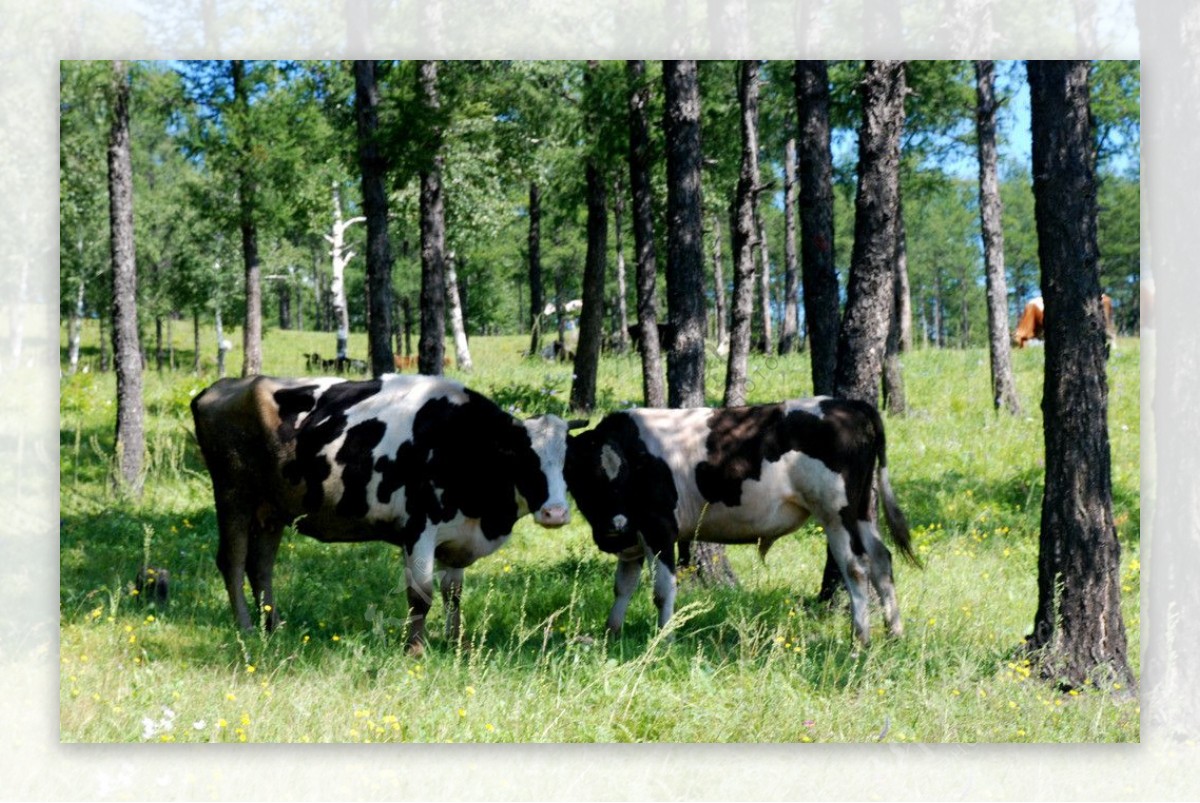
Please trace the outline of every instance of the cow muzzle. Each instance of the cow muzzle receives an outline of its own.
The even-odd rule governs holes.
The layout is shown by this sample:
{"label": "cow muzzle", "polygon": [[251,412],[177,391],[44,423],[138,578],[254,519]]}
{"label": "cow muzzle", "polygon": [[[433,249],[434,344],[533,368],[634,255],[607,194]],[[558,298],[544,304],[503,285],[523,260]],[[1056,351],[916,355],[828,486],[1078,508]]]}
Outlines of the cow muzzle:
{"label": "cow muzzle", "polygon": [[539,509],[534,515],[535,522],[542,526],[552,528],[560,527],[568,523],[570,519],[569,510],[567,506],[563,505],[550,505],[548,504]]}

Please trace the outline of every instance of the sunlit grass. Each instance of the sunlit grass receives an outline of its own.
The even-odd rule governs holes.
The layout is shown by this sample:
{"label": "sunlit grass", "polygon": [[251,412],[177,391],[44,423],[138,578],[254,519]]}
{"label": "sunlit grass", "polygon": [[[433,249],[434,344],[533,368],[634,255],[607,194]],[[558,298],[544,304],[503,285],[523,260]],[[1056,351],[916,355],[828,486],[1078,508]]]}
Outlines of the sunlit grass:
{"label": "sunlit grass", "polygon": [[[432,609],[432,648],[418,661],[403,653],[405,604],[400,553],[382,544],[328,545],[287,532],[274,581],[285,626],[271,635],[236,633],[216,563],[216,526],[210,487],[192,437],[188,401],[214,378],[210,358],[202,377],[190,375],[191,353],[177,355],[178,372],[146,372],[148,472],[143,500],[125,500],[109,485],[114,379],[94,371],[63,379],[61,395],[61,735],[67,741],[380,742],[509,741],[1074,742],[1138,740],[1139,705],[1087,690],[1066,695],[1038,680],[1017,650],[1033,621],[1043,464],[1040,404],[1041,350],[1014,354],[1023,413],[1015,418],[991,410],[985,351],[917,351],[903,359],[910,414],[887,420],[890,473],[926,570],[897,563],[897,586],[906,629],[902,639],[887,640],[876,609],[872,647],[856,651],[844,608],[826,611],[813,604],[824,560],[822,535],[812,526],[778,543],[763,564],[754,549],[729,549],[740,587],[716,590],[685,583],[670,634],[657,634],[647,580],[633,600],[622,639],[607,642],[601,630],[611,598],[613,559],[597,551],[578,513],[568,527],[552,532],[522,520],[508,547],[468,569],[464,599],[466,642],[460,649],[443,641],[441,603]],[[1115,516],[1122,547],[1121,588],[1131,663],[1139,673],[1139,342],[1123,339],[1109,366]],[[561,406],[570,388],[571,366],[521,358],[524,337],[473,338],[476,369],[465,381],[529,414]],[[751,358],[751,401],[768,401],[811,393],[807,356]],[[265,340],[266,371],[280,375],[304,372],[304,352],[333,353],[333,335],[272,331]],[[600,414],[640,400],[640,366],[633,356],[609,356],[600,365]],[[148,537],[150,562],[171,571],[171,605],[158,611],[132,592]],[[709,356],[709,401],[719,401],[724,367]],[[356,334],[350,354],[362,355],[366,343]],[[237,350],[228,359],[231,374],[241,370]]]}

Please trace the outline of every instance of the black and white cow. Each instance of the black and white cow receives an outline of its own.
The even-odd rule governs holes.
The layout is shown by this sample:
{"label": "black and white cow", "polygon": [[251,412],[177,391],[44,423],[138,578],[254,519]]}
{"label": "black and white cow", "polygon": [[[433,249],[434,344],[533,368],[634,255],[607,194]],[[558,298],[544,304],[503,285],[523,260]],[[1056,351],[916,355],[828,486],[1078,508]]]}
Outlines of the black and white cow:
{"label": "black and white cow", "polygon": [[639,409],[610,414],[592,430],[569,438],[565,474],[568,486],[600,549],[618,555],[614,603],[606,625],[611,632],[619,632],[645,558],[655,563],[654,596],[661,628],[672,615],[676,584],[676,542],[758,543],[764,557],[772,541],[801,527],[812,515],[823,527],[850,594],[854,633],[865,645],[869,640],[866,577],[879,593],[889,631],[897,636],[903,631],[893,583],[890,554],[869,515],[877,463],[881,499],[892,537],[905,556],[917,563],[910,546],[908,528],[888,481],[883,424],[873,405],[855,401],[819,397],[770,405],[716,409]]}
{"label": "black and white cow", "polygon": [[532,511],[536,523],[554,529],[570,520],[563,469],[568,424],[554,415],[519,421],[482,395],[445,378],[414,375],[388,375],[376,380],[247,378],[219,380],[192,400],[196,435],[213,482],[220,537],[217,559],[237,622],[244,629],[254,625],[242,585],[248,573],[255,601],[273,628],[280,621],[272,590],[272,570],[283,527],[294,522],[298,531],[323,541],[386,541],[404,548],[409,608],[409,649],[422,650],[425,618],[431,604],[435,561],[445,569],[441,584],[449,637],[457,640],[463,569],[506,543],[517,520]]}

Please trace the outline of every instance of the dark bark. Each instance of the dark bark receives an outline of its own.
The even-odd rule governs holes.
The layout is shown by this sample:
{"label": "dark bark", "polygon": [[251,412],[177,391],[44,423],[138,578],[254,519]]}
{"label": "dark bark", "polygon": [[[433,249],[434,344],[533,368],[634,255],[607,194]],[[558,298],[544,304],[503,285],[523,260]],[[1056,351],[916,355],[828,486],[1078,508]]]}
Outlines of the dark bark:
{"label": "dark bark", "polygon": [[531,337],[529,351],[530,356],[536,356],[539,351],[544,302],[542,271],[540,253],[540,229],[541,209],[540,190],[536,182],[531,182],[529,200],[528,263],[530,294],[530,315]]}
{"label": "dark bark", "polygon": [[589,161],[586,170],[587,198],[587,248],[583,281],[582,304],[579,326],[579,336],[570,395],[571,409],[585,414],[591,412],[595,404],[596,383],[602,335],[607,242],[607,198],[603,179],[598,168]]}
{"label": "dark bark", "polygon": [[137,317],[137,284],[133,205],[133,180],[131,156],[128,69],[124,61],[113,61],[113,103],[108,151],[108,185],[110,208],[112,283],[112,311],[117,403],[116,434],[117,482],[135,496],[140,496],[143,482],[144,438],[143,381]]}
{"label": "dark bark", "polygon": [[368,311],[368,336],[372,375],[376,377],[395,370],[391,341],[393,300],[392,295],[392,255],[388,235],[388,202],[386,182],[387,164],[377,140],[379,92],[375,76],[375,61],[359,60],[354,63],[355,81],[355,103],[362,187],[363,209],[367,230],[366,259],[367,284],[369,288]]}
{"label": "dark bark", "polygon": [[164,345],[163,330],[163,319],[161,315],[156,315],[154,319],[155,331],[155,367],[157,372],[161,374],[164,364]]}
{"label": "dark bark", "polygon": [[644,81],[644,65],[643,61],[627,61],[627,71],[630,87],[629,109],[630,139],[629,159],[632,200],[632,223],[636,261],[637,314],[641,345],[644,404],[648,407],[665,407],[665,398],[656,296],[656,253],[654,233],[653,200],[650,177],[650,163],[651,159],[647,108],[649,101],[649,88]]}
{"label": "dark bark", "polygon": [[993,406],[1015,415],[1020,411],[1011,362],[1011,347],[1008,316],[1008,299],[1005,269],[1001,202],[998,179],[995,122],[996,105],[994,95],[994,65],[992,61],[976,61],[974,65],[977,82],[977,123],[980,187],[980,216],[984,251]]}
{"label": "dark bark", "polygon": [[794,138],[789,138],[785,146],[785,174],[784,197],[785,230],[784,247],[784,311],[779,346],[779,354],[790,354],[798,349],[798,312],[799,292],[797,270],[795,197],[796,175],[796,143]]}
{"label": "dark bark", "polygon": [[839,321],[839,287],[834,261],[833,190],[829,83],[825,61],[797,61],[794,75],[798,115],[799,211],[801,234],[801,266],[806,325],[810,347],[814,395],[832,395],[836,376]]}
{"label": "dark bark", "polygon": [[905,85],[903,61],[868,61],[861,88],[863,116],[859,139],[859,178],[856,196],[855,234],[845,310],[838,341],[837,369],[834,392],[836,396],[862,400],[878,405],[882,365],[894,297],[894,264],[899,203],[899,158]]}
{"label": "dark bark", "polygon": [[443,370],[445,322],[445,216],[443,190],[441,179],[443,161],[442,134],[440,126],[432,122],[440,107],[437,85],[437,61],[422,61],[419,68],[418,90],[425,114],[430,122],[428,161],[420,172],[420,211],[422,278],[420,298],[420,335],[418,347],[418,368],[420,373],[428,375],[441,375]]}
{"label": "dark bark", "polygon": [[[239,225],[241,230],[245,280],[246,311],[243,332],[243,376],[258,375],[262,370],[262,356],[261,351],[262,325],[261,273],[257,242],[257,184],[250,165],[250,142],[241,141],[242,150],[237,170],[238,174]],[[231,68],[235,104],[244,123],[249,113],[249,94],[243,61],[233,60]],[[249,136],[249,126],[245,125],[242,132],[243,137]]]}
{"label": "dark bark", "polygon": [[757,232],[754,199],[759,179],[757,126],[758,110],[758,66],[756,61],[744,61],[740,63],[738,93],[741,115],[741,161],[731,222],[731,236],[734,266],[729,352],[724,397],[724,406],[739,406],[746,403],[747,362],[750,348],[755,272],[753,250]]}
{"label": "dark bark", "polygon": [[1028,63],[1031,98],[1034,192],[1042,293],[1045,300],[1045,374],[1043,402],[1046,466],[1038,566],[1038,607],[1028,645],[1038,658],[1045,674],[1072,688],[1087,681],[1133,683],[1120,607],[1120,549],[1112,513],[1111,459],[1107,425],[1108,392],[1105,359],[1105,322],[1101,301],[1096,226],[1096,181],[1091,149],[1086,61],[1032,61]]}
{"label": "dark bark", "polygon": [[[667,191],[668,258],[667,271],[668,317],[675,339],[668,352],[668,405],[674,408],[699,407],[705,404],[704,370],[705,303],[703,284],[702,202],[701,185],[700,103],[696,61],[664,61],[663,76],[666,100],[664,116],[667,154]],[[688,555],[681,555],[680,566],[694,566],[701,582],[728,584],[736,582],[722,545],[697,542]]]}
{"label": "dark bark", "polygon": [[277,286],[277,295],[279,314],[279,326],[281,330],[290,330],[292,326],[291,291],[291,285],[285,280],[279,280]]}
{"label": "dark bark", "polygon": [[667,385],[669,406],[675,408],[699,407],[705,404],[704,372],[705,303],[703,284],[700,101],[696,61],[664,61],[663,73],[666,101],[664,116],[667,156],[667,216],[668,234],[667,277],[668,319],[674,334],[674,341],[668,349]]}
{"label": "dark bark", "polygon": [[[863,115],[859,136],[859,179],[856,197],[855,233],[845,311],[838,341],[837,366],[834,396],[863,400],[878,406],[882,371],[888,336],[894,317],[895,258],[897,253],[897,224],[899,217],[899,160],[905,86],[903,61],[868,61],[861,90]],[[818,598],[828,600],[842,583],[829,549]]]}

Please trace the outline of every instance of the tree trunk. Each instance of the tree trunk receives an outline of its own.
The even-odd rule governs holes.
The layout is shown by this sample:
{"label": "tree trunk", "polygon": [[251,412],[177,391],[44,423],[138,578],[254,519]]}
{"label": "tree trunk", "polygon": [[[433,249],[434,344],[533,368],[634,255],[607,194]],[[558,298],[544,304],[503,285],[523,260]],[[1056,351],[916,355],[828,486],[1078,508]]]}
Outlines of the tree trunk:
{"label": "tree trunk", "polygon": [[616,274],[617,296],[616,310],[617,316],[617,352],[623,354],[628,350],[630,341],[627,304],[626,265],[623,250],[622,226],[624,207],[624,197],[619,177],[615,182],[613,207],[614,219],[614,234],[616,254]]}
{"label": "tree trunk", "polygon": [[279,315],[279,326],[281,330],[290,330],[292,318],[291,313],[291,288],[289,283],[284,279],[279,279],[277,287],[277,292]]}
{"label": "tree trunk", "polygon": [[387,164],[378,144],[378,116],[379,92],[375,77],[375,62],[370,60],[355,61],[355,100],[362,187],[363,208],[367,229],[366,273],[370,290],[368,307],[369,315],[368,339],[372,376],[377,377],[395,370],[391,341],[392,325],[392,256],[388,235],[388,202],[386,182]]}
{"label": "tree trunk", "polygon": [[133,179],[130,145],[128,69],[124,61],[113,61],[114,95],[108,151],[108,184],[110,205],[111,255],[113,274],[113,293],[112,308],[117,400],[116,434],[117,482],[135,496],[141,496],[144,449],[143,376],[137,325],[137,278],[134,234]]}
{"label": "tree trunk", "polygon": [[531,335],[529,351],[530,356],[536,356],[540,349],[540,339],[543,317],[544,300],[542,271],[540,255],[540,225],[541,213],[540,190],[536,182],[530,182],[528,247],[530,298],[530,319]]}
{"label": "tree trunk", "polygon": [[75,374],[78,369],[80,350],[82,322],[84,314],[85,286],[84,280],[81,275],[77,280],[76,297],[70,312],[68,324],[69,364],[69,374]]}
{"label": "tree trunk", "polygon": [[734,277],[729,350],[723,406],[739,406],[746,403],[747,364],[751,338],[755,271],[753,251],[757,231],[754,199],[759,180],[757,127],[758,109],[758,69],[756,61],[742,61],[740,65],[738,92],[741,115],[741,162],[731,223],[731,236],[734,265]]}
{"label": "tree trunk", "polygon": [[155,334],[155,364],[156,372],[161,373],[163,369],[164,361],[164,344],[163,319],[161,314],[155,314],[154,318]]}
{"label": "tree trunk", "polygon": [[1045,312],[1045,376],[1043,402],[1046,466],[1038,567],[1038,607],[1028,645],[1038,657],[1045,675],[1071,687],[1081,687],[1085,681],[1133,683],[1120,604],[1119,547],[1112,512],[1111,460],[1107,424],[1108,392],[1104,349],[1105,321],[1102,307],[1096,232],[1096,184],[1091,149],[1086,61],[1029,61],[1027,67],[1030,82],[1035,210]]}
{"label": "tree trunk", "polygon": [[291,290],[291,297],[294,297],[296,301],[295,312],[295,325],[297,330],[303,331],[305,327],[303,314],[304,306],[304,301],[299,279],[293,271],[289,277],[292,281]]}
{"label": "tree trunk", "polygon": [[899,337],[898,351],[902,354],[913,350],[912,333],[912,306],[910,282],[907,267],[907,232],[903,209],[902,200],[897,224],[897,241],[896,302]]}
{"label": "tree trunk", "polygon": [[774,331],[771,307],[771,273],[768,238],[764,218],[759,208],[757,187],[754,196],[754,213],[757,236],[756,238],[760,260],[760,268],[758,273],[760,309],[762,334],[762,341],[755,344],[756,352],[766,354],[771,352],[774,339]]}
{"label": "tree trunk", "polygon": [[993,61],[974,61],[977,84],[977,122],[980,186],[980,214],[985,264],[989,341],[993,402],[995,409],[1003,409],[1016,416],[1020,411],[1011,362],[1011,347],[1008,316],[1008,299],[1004,258],[1004,245],[1002,225],[1002,210],[997,171],[997,155],[995,131],[994,66]]}
{"label": "tree trunk", "polygon": [[665,406],[665,399],[656,300],[656,259],[650,167],[650,146],[647,107],[649,103],[649,89],[644,80],[644,61],[631,60],[626,63],[630,88],[629,109],[630,137],[629,158],[634,242],[636,255],[637,312],[640,337],[644,402],[647,407],[660,408]]}
{"label": "tree trunk", "polygon": [[[667,267],[668,315],[674,342],[668,352],[668,405],[674,409],[705,406],[704,367],[705,303],[703,285],[700,106],[696,61],[663,61],[663,78],[666,97],[664,119],[667,159],[667,206],[668,244]],[[698,542],[688,552],[680,552],[681,565],[695,566],[697,578],[706,583],[732,584],[736,580],[729,565],[723,545]]]}
{"label": "tree trunk", "polygon": [[664,118],[667,159],[667,214],[668,234],[667,277],[668,317],[673,333],[673,345],[668,351],[668,405],[673,408],[701,407],[705,404],[704,371],[705,364],[704,335],[705,302],[703,290],[700,104],[696,61],[667,61],[662,65],[666,99]]}
{"label": "tree trunk", "polygon": [[226,377],[226,365],[225,358],[229,349],[228,344],[224,336],[222,316],[219,302],[215,312],[215,330],[217,345],[217,371],[219,379]]}
{"label": "tree trunk", "polygon": [[[895,260],[897,253],[897,224],[899,217],[899,158],[905,88],[904,65],[902,61],[868,61],[861,89],[863,114],[859,138],[859,178],[856,199],[855,232],[845,312],[839,336],[834,396],[867,401],[878,407],[882,371],[888,336],[894,317]],[[842,581],[829,549],[818,599],[829,600]]]}
{"label": "tree trunk", "polygon": [[450,253],[445,262],[445,272],[446,294],[449,305],[451,328],[455,344],[456,360],[456,365],[459,370],[465,372],[470,372],[473,367],[464,323],[462,299],[460,295],[454,254]]}
{"label": "tree trunk", "polygon": [[345,290],[345,269],[356,253],[345,249],[345,233],[351,225],[366,220],[361,216],[343,221],[339,189],[335,181],[332,188],[334,220],[331,235],[324,235],[331,246],[332,277],[329,291],[332,303],[334,321],[336,328],[336,358],[339,364],[339,371],[348,357],[348,343],[349,327],[348,302]]}
{"label": "tree trunk", "polygon": [[[244,151],[240,156],[238,168],[238,191],[239,215],[244,260],[246,309],[243,333],[243,360],[242,376],[260,375],[262,369],[261,341],[262,337],[262,308],[260,268],[257,242],[256,205],[257,183],[251,172],[249,148],[249,143],[242,143]],[[246,85],[243,61],[233,60],[232,65],[232,79],[235,104],[243,118],[249,115],[249,89]]]}
{"label": "tree trunk", "polygon": [[566,267],[561,261],[556,269],[554,278],[555,298],[556,342],[558,346],[558,355],[560,359],[566,358],[566,346],[565,339],[566,323],[564,307],[565,302],[564,274]]}
{"label": "tree trunk", "polygon": [[784,205],[785,225],[784,254],[785,285],[784,300],[784,313],[779,348],[779,354],[790,354],[798,349],[798,311],[799,293],[797,271],[795,197],[796,175],[796,142],[794,138],[789,138],[785,146],[785,165]]}
{"label": "tree trunk", "polygon": [[863,119],[859,140],[859,178],[856,199],[855,232],[845,313],[839,336],[835,395],[878,404],[883,357],[894,298],[894,263],[899,209],[899,158],[905,86],[903,61],[868,61],[862,87]]}
{"label": "tree trunk", "polygon": [[111,337],[106,335],[106,331],[105,322],[107,317],[103,311],[98,313],[99,349],[99,371],[104,372],[110,371],[111,354],[110,350],[111,342]]}
{"label": "tree trunk", "polygon": [[571,409],[589,414],[595,405],[596,382],[603,326],[604,284],[606,267],[607,231],[607,201],[604,182],[597,167],[590,160],[586,168],[587,200],[587,248],[583,281],[582,308],[579,326],[579,333],[570,398]]}
{"label": "tree trunk", "polygon": [[825,61],[797,61],[794,74],[798,115],[799,209],[801,232],[801,267],[806,323],[810,348],[814,395],[833,395],[836,377],[840,303],[838,280],[834,263],[833,173],[831,147],[830,98],[827,70]]}
{"label": "tree trunk", "polygon": [[907,409],[900,357],[903,350],[903,319],[907,305],[904,301],[908,288],[906,234],[903,213],[903,203],[898,208],[897,221],[896,251],[893,267],[893,303],[886,344],[883,374],[883,393],[885,407],[890,415],[904,415]]}
{"label": "tree trunk", "polygon": [[[433,124],[430,133],[430,147],[427,163],[420,173],[420,211],[422,278],[420,301],[420,335],[418,347],[418,366],[420,373],[428,375],[441,375],[443,371],[445,326],[445,219],[443,190],[441,175],[444,158],[441,127]],[[437,61],[422,61],[419,68],[419,94],[426,115],[431,119],[438,113],[440,106],[437,85]]]}
{"label": "tree trunk", "polygon": [[726,299],[721,250],[721,230],[720,217],[717,213],[712,215],[713,243],[713,262],[715,325],[716,350],[717,354],[728,354],[728,340]]}

